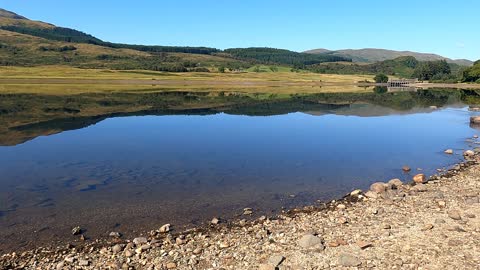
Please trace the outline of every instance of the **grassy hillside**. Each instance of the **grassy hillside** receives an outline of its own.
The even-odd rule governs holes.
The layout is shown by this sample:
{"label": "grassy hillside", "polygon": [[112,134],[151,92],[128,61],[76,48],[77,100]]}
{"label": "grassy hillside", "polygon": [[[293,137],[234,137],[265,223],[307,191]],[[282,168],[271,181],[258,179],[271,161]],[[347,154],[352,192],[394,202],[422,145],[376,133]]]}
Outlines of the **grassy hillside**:
{"label": "grassy hillside", "polygon": [[350,58],[355,62],[368,63],[372,63],[381,61],[390,60],[400,57],[405,56],[411,56],[415,58],[420,61],[428,61],[445,60],[449,63],[452,63],[464,66],[470,66],[474,63],[472,61],[463,59],[450,59],[436,54],[426,53],[422,53],[407,51],[399,51],[380,49],[366,48],[368,49],[361,49],[355,50],[351,49],[331,51],[324,49],[317,49],[306,51],[306,53],[317,54],[326,54]]}
{"label": "grassy hillside", "polygon": [[246,62],[222,56],[212,55],[217,49],[198,47],[174,47],[115,44],[103,41],[88,34],[72,29],[58,27],[47,23],[32,21],[9,11],[0,10],[0,65],[7,66],[28,66],[51,65],[61,65],[85,68],[132,69],[144,69],[148,70],[182,72],[189,71],[204,71],[215,70],[222,66],[238,68],[248,68],[252,65]]}
{"label": "grassy hillside", "polygon": [[428,61],[420,61],[412,56],[403,56],[393,59],[369,64],[361,63],[325,63],[308,66],[307,69],[314,72],[326,74],[377,74],[381,73],[404,78],[418,78],[422,80],[443,81],[456,82],[461,80],[464,67],[452,63],[448,64],[444,60]]}
{"label": "grassy hillside", "polygon": [[68,65],[78,67],[90,67],[120,69],[141,69],[182,72],[187,71],[226,70],[233,70],[246,69],[256,64],[299,66],[336,61],[351,61],[348,58],[328,55],[314,55],[278,49],[262,48],[231,49],[223,51],[214,48],[200,47],[154,46],[125,44],[106,42],[86,33],[73,29],[65,28],[41,22],[32,21],[14,13],[3,10],[0,13],[0,65],[30,66],[35,65]]}

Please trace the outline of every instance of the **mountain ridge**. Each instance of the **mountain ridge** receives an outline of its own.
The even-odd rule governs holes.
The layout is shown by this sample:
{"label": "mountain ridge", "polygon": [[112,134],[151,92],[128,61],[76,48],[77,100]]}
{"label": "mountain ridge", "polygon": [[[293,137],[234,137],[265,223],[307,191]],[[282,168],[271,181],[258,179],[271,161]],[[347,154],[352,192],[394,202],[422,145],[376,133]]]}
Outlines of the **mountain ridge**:
{"label": "mountain ridge", "polygon": [[353,62],[364,63],[371,63],[394,59],[403,56],[411,56],[415,57],[418,61],[426,61],[445,60],[449,63],[453,63],[464,66],[473,66],[473,61],[466,59],[453,59],[436,54],[432,53],[426,53],[410,51],[400,51],[378,48],[351,49],[331,50],[320,48],[319,49],[315,49],[304,51],[304,53],[317,54],[327,54],[346,57],[350,57]]}

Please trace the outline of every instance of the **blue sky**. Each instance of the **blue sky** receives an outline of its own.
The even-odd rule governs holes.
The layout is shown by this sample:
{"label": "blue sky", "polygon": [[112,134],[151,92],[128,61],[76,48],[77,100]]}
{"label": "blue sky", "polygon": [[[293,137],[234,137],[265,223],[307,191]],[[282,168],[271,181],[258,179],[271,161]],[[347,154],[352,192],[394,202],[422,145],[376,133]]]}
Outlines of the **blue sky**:
{"label": "blue sky", "polygon": [[115,0],[69,0],[0,0],[0,7],[13,11],[32,19],[49,22],[60,26],[71,27],[94,35],[106,41],[141,44],[206,46],[220,48],[260,46],[283,48],[299,51],[316,48],[340,49],[347,48],[381,48],[435,53],[452,58],[480,59],[480,43],[478,11],[480,11],[480,1],[476,0],[400,0],[330,0],[326,1],[302,0],[241,0],[237,1],[203,0],[172,0],[168,1],[152,0],[123,1]]}

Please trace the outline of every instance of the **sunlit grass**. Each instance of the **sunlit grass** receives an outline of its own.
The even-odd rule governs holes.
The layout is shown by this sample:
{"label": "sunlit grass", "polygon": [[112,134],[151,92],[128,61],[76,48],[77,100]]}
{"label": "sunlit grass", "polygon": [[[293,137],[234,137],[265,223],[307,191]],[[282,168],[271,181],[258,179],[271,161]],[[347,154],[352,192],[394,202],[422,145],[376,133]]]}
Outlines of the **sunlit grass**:
{"label": "sunlit grass", "polygon": [[270,72],[214,73],[175,73],[135,70],[128,71],[97,69],[83,69],[59,66],[47,66],[43,67],[0,67],[0,93],[34,93],[53,94],[57,95],[93,92],[118,92],[122,91],[135,92],[168,91],[173,90],[180,91],[185,90],[192,91],[237,91],[242,92],[285,93],[360,92],[366,90],[355,85],[358,81],[371,80],[371,76],[365,75],[336,75],[309,73],[305,72],[298,73],[286,71]]}

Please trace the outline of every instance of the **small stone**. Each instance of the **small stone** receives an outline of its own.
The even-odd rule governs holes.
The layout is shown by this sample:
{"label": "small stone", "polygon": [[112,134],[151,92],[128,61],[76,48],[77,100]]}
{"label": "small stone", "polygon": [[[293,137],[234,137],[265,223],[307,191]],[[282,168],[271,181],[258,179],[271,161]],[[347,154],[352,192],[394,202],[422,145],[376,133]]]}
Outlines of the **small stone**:
{"label": "small stone", "polygon": [[463,232],[465,232],[467,231],[463,228],[457,225],[449,227],[446,229],[449,231]]}
{"label": "small stone", "polygon": [[344,217],[339,217],[341,218],[338,218],[337,222],[340,224],[344,224],[348,223],[348,219]]}
{"label": "small stone", "polygon": [[434,227],[434,225],[432,224],[426,224],[421,230],[423,231],[427,231],[433,229]]}
{"label": "small stone", "polygon": [[346,205],[344,204],[339,204],[338,206],[337,204],[337,209],[342,210],[346,208]]}
{"label": "small stone", "polygon": [[200,254],[200,252],[201,254],[203,250],[201,248],[197,248],[195,249],[194,249],[192,253],[196,255]]}
{"label": "small stone", "polygon": [[425,174],[418,174],[413,177],[413,181],[418,184],[421,184],[426,182],[426,178]]}
{"label": "small stone", "polygon": [[461,220],[461,216],[459,211],[457,210],[452,210],[447,213],[449,215],[447,216],[454,220]]}
{"label": "small stone", "polygon": [[435,220],[435,224],[442,224],[447,222],[443,219],[439,218],[438,218],[436,219]]}
{"label": "small stone", "polygon": [[115,253],[118,253],[122,251],[122,247],[118,244],[112,247],[112,251]]}
{"label": "small stone", "polygon": [[170,231],[171,224],[165,224],[163,225],[162,225],[158,231],[161,233],[166,233]]}
{"label": "small stone", "polygon": [[459,246],[463,245],[463,241],[459,239],[452,239],[448,241],[448,245],[451,246]]}
{"label": "small stone", "polygon": [[63,270],[63,269],[65,265],[66,264],[62,261],[63,262],[59,262],[56,266],[56,269],[59,270]]}
{"label": "small stone", "polygon": [[137,237],[139,238],[135,238],[133,241],[133,243],[137,246],[139,246],[147,243],[149,241],[144,237]]}
{"label": "small stone", "polygon": [[475,218],[476,218],[476,215],[471,213],[467,213],[465,216],[468,218],[472,218],[470,219]]}
{"label": "small stone", "polygon": [[365,249],[372,246],[373,244],[371,242],[361,241],[357,241],[357,245],[362,249]]}
{"label": "small stone", "polygon": [[384,224],[383,227],[383,229],[391,229],[391,225],[387,224]]}
{"label": "small stone", "polygon": [[386,184],[382,182],[375,182],[377,183],[373,183],[370,187],[370,190],[378,194],[379,193],[384,193],[386,190]]}
{"label": "small stone", "polygon": [[166,267],[168,268],[166,269],[173,269],[177,268],[177,267],[176,263],[172,262],[168,263],[167,263]]}
{"label": "small stone", "polygon": [[471,157],[475,155],[474,151],[470,150],[465,150],[467,151],[464,151],[463,155],[466,157]]}
{"label": "small stone", "polygon": [[77,226],[72,229],[72,233],[73,235],[77,235],[81,234],[82,230],[81,227]]}
{"label": "small stone", "polygon": [[253,213],[253,212],[252,208],[244,208],[243,215],[252,215]]}
{"label": "small stone", "polygon": [[450,155],[454,153],[453,149],[447,149],[443,152],[446,154],[449,154]]}
{"label": "small stone", "polygon": [[228,243],[224,242],[220,243],[219,247],[222,249],[228,248],[230,245]]}
{"label": "small stone", "polygon": [[261,264],[258,269],[261,270],[276,270],[276,267],[272,265],[268,264]]}
{"label": "small stone", "polygon": [[480,137],[476,134],[474,134],[473,137],[473,138],[477,139],[475,138],[479,138]]}
{"label": "small stone", "polygon": [[68,263],[73,263],[75,261],[75,257],[71,256],[64,258],[64,261]]}
{"label": "small stone", "polygon": [[216,225],[220,223],[220,220],[219,219],[215,217],[215,219],[214,217],[211,221],[211,224]]}
{"label": "small stone", "polygon": [[110,232],[109,235],[110,237],[119,238],[121,237],[121,234],[118,232]]}
{"label": "small stone", "polygon": [[402,169],[404,172],[410,172],[411,170],[412,169],[408,166],[403,166]]}
{"label": "small stone", "polygon": [[275,256],[271,256],[268,260],[268,263],[273,266],[276,267],[278,267],[284,260],[286,258],[280,255],[273,255]]}
{"label": "small stone", "polygon": [[440,208],[445,208],[446,206],[446,202],[444,201],[438,201],[437,203]]}
{"label": "small stone", "polygon": [[88,266],[89,265],[89,261],[84,259],[79,259],[79,266]]}
{"label": "small stone", "polygon": [[342,253],[339,258],[339,264],[343,266],[350,267],[355,267],[361,265],[361,261],[355,256],[350,254],[344,253]]}
{"label": "small stone", "polygon": [[366,197],[372,199],[377,199],[378,197],[377,193],[376,193],[372,191],[367,191],[365,194]]}
{"label": "small stone", "polygon": [[403,182],[399,179],[392,179],[388,181],[388,186],[392,189],[396,189],[400,188],[403,184]]}
{"label": "small stone", "polygon": [[299,246],[300,246],[303,248],[314,248],[318,247],[322,249],[324,248],[322,243],[323,241],[321,238],[316,236],[312,234],[305,234],[298,242]]}
{"label": "small stone", "polygon": [[133,256],[133,252],[129,250],[126,250],[125,252],[125,256],[128,257],[132,257]]}
{"label": "small stone", "polygon": [[182,245],[186,242],[184,240],[180,238],[176,238],[175,241],[177,245]]}

